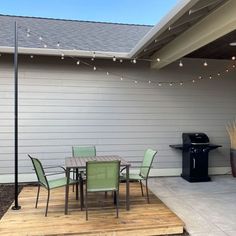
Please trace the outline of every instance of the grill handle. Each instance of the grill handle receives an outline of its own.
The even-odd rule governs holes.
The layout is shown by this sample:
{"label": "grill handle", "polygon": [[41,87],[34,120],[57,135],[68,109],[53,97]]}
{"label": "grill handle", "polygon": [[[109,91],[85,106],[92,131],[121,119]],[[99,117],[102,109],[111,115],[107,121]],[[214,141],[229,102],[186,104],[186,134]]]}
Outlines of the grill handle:
{"label": "grill handle", "polygon": [[193,168],[194,170],[196,166],[196,162],[194,157],[193,159]]}

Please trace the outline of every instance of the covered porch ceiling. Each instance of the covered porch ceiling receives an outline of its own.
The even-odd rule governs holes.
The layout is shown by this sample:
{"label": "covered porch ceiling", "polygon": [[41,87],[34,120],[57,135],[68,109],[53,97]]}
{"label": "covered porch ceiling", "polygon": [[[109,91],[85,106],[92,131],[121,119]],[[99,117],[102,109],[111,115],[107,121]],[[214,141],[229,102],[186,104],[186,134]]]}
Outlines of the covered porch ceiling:
{"label": "covered porch ceiling", "polygon": [[160,69],[175,61],[184,57],[199,58],[224,59],[230,59],[231,57],[236,55],[236,47],[231,46],[230,44],[236,41],[236,0],[192,0],[188,1],[181,1],[166,18],[152,29],[135,47],[130,54],[130,57],[145,58],[152,58],[151,68]]}

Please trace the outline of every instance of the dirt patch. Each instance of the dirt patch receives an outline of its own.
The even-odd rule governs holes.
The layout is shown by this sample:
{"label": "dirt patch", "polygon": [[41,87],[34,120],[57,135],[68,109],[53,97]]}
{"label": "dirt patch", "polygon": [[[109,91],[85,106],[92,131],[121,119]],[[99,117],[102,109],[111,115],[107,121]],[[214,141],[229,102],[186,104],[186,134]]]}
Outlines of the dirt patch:
{"label": "dirt patch", "polygon": [[[14,185],[10,185],[0,184],[0,219],[1,219],[3,215],[4,215],[11,205],[14,200]],[[23,186],[19,186],[19,193],[22,190]]]}

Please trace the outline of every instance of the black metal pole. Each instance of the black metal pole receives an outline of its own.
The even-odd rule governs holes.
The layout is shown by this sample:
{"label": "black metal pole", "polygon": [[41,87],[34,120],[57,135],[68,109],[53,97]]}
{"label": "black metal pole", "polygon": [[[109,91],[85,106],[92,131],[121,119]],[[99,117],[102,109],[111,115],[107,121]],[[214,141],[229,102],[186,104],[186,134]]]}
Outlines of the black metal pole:
{"label": "black metal pole", "polygon": [[18,39],[17,22],[15,22],[15,31],[14,29],[15,42],[14,49],[15,47],[14,54],[14,129],[14,134],[15,150],[14,154],[15,160],[15,199],[14,206],[11,208],[14,210],[18,210],[21,208],[18,204]]}

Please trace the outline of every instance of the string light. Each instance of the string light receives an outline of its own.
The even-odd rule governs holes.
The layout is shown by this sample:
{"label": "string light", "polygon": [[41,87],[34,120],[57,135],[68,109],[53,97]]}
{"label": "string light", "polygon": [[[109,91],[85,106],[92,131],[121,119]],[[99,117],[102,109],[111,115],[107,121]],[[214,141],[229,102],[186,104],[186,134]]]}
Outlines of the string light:
{"label": "string light", "polygon": [[[181,86],[183,86],[184,82],[183,81],[179,82],[170,82],[167,81],[163,82],[154,82],[154,84],[158,84],[158,86],[163,86],[161,85],[169,84],[169,86],[174,86],[172,85],[178,84]],[[44,48],[48,48],[48,44],[44,41],[42,36],[37,36],[36,32],[35,34],[37,38],[38,37],[44,44],[43,43]],[[96,70],[97,70],[96,66],[93,66],[85,61],[82,61],[83,65],[84,64],[87,66],[93,67],[94,72]],[[137,63],[137,60],[154,61],[150,59],[137,59],[135,58],[130,61],[133,63]],[[81,61],[77,60],[76,59],[76,58],[72,56],[67,56],[75,60],[78,66],[81,62]],[[27,37],[33,35],[30,31],[30,29],[27,29]],[[179,66],[181,67],[185,66],[184,65],[181,59],[179,62]],[[96,56],[96,52],[94,50],[93,55],[91,61],[92,59],[93,61]],[[188,82],[196,83],[194,82],[197,82],[193,79],[194,80],[189,80],[185,81],[185,83]],[[57,45],[58,50],[60,50],[59,47],[60,47],[60,43],[59,42],[55,45]],[[114,55],[112,58],[113,61],[117,61],[117,59]],[[206,60],[203,64],[204,66],[208,66],[207,61]],[[232,56],[232,60],[236,60],[236,56]],[[160,58],[158,58],[154,59],[158,62],[160,62]],[[61,59],[64,59],[64,55],[62,52],[61,57]],[[120,63],[124,62],[123,61],[123,59],[119,59]],[[133,80],[134,83],[138,83],[138,81],[137,80]],[[108,75],[110,75],[109,71],[105,73]],[[202,79],[202,75],[197,78]],[[209,79],[212,79],[212,77],[210,74]],[[233,64],[232,67],[235,68],[235,64]],[[120,77],[121,82],[123,78],[124,77]],[[31,55],[30,58],[32,58],[35,56]],[[148,82],[149,84],[152,83],[150,80]],[[226,68],[226,72],[229,72],[228,68],[227,70]],[[220,73],[217,73],[218,76],[220,76]],[[99,70],[103,70],[101,69],[99,68]],[[118,75],[113,74],[116,76]],[[76,50],[75,48],[74,50]],[[144,51],[146,51],[145,49]],[[1,53],[0,55],[1,57]],[[143,82],[142,80],[141,82]]]}
{"label": "string light", "polygon": [[208,64],[206,60],[203,64],[205,67],[209,65]]}
{"label": "string light", "polygon": [[34,57],[34,55],[30,55],[30,58],[33,59]]}
{"label": "string light", "polygon": [[201,80],[202,78],[202,76],[199,76],[198,79]]}
{"label": "string light", "polygon": [[227,68],[226,70],[227,74],[229,71]]}

